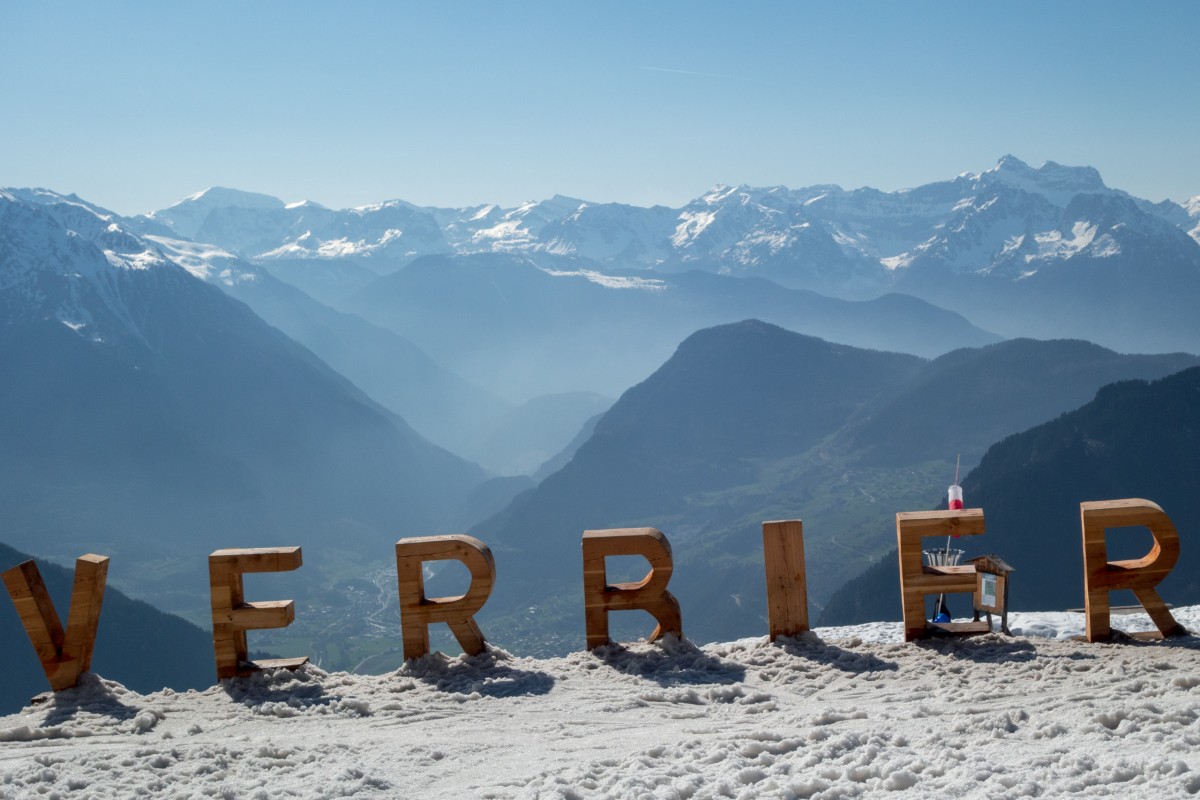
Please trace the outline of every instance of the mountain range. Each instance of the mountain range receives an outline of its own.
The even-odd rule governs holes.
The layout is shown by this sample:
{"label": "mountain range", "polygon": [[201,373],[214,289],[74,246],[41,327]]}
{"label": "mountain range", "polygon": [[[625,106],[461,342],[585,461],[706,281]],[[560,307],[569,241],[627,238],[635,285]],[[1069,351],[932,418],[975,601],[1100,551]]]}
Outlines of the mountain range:
{"label": "mountain range", "polygon": [[1094,168],[1047,163],[1037,168],[1006,155],[992,169],[894,192],[823,185],[797,189],[718,186],[678,209],[591,202],[560,196],[507,209],[488,204],[457,209],[423,208],[398,200],[339,211],[221,188],[204,191],[144,218],[186,236],[232,249],[335,304],[368,286],[375,274],[390,274],[423,255],[518,254],[552,269],[565,258],[601,271],[667,273],[698,269],[728,275],[762,277],[788,287],[808,289],[839,297],[864,299],[897,290],[964,313],[973,323],[1005,336],[1086,338],[1122,351],[1200,350],[1200,331],[1188,324],[1200,282],[1200,197],[1155,203],[1107,186]]}
{"label": "mountain range", "polygon": [[[398,272],[381,276],[334,308],[272,274],[272,261],[252,260],[218,245],[181,238],[192,226],[175,233],[155,218],[123,218],[78,199],[44,190],[15,190],[24,201],[54,209],[82,209],[142,240],[143,246],[250,306],[259,316],[307,348],[428,439],[501,474],[528,473],[564,445],[597,408],[588,396],[614,397],[661,365],[683,338],[700,328],[755,316],[806,333],[862,346],[904,350],[930,356],[958,347],[994,342],[999,338],[970,324],[958,315],[905,295],[889,294],[867,301],[848,301],[781,287],[763,279],[743,279],[697,271],[653,277],[599,270],[577,258],[542,254],[539,260],[500,253],[420,257]],[[536,418],[538,424],[515,429],[514,424]],[[548,429],[562,432],[547,439]]]}

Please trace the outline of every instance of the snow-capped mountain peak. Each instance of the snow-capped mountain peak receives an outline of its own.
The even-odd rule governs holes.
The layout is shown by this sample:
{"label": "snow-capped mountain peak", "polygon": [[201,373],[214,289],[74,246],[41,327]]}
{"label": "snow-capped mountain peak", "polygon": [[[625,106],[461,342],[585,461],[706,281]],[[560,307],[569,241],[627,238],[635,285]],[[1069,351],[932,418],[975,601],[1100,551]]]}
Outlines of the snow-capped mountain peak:
{"label": "snow-capped mountain peak", "polygon": [[167,210],[177,208],[185,204],[202,205],[209,208],[218,207],[257,208],[262,209],[283,207],[284,203],[278,198],[264,194],[223,187],[210,187],[187,197],[171,206]]}
{"label": "snow-capped mountain peak", "polygon": [[176,232],[188,238],[194,238],[212,212],[218,209],[234,209],[260,211],[269,211],[285,208],[284,202],[273,196],[222,187],[212,187],[191,195],[164,209],[149,213],[148,218],[164,224]]}
{"label": "snow-capped mountain peak", "polygon": [[1198,243],[1200,243],[1200,194],[1185,201],[1181,205],[1190,217],[1193,224],[1188,233]]}
{"label": "snow-capped mountain peak", "polygon": [[1038,168],[1034,168],[1015,156],[1007,155],[1000,159],[994,167],[976,176],[979,183],[999,182],[1035,194],[1039,194],[1057,205],[1064,206],[1076,195],[1087,193],[1108,193],[1112,191],[1104,183],[1098,171],[1091,166],[1077,167],[1065,166],[1049,160]]}
{"label": "snow-capped mountain peak", "polygon": [[460,226],[471,232],[469,238],[464,240],[460,246],[469,252],[492,251],[508,252],[537,250],[542,249],[540,235],[544,228],[566,218],[581,207],[587,205],[583,200],[556,194],[548,200],[526,202],[511,210],[498,214],[499,209],[493,206],[486,206],[472,214],[466,225]]}
{"label": "snow-capped mountain peak", "polygon": [[[0,193],[0,308],[7,309],[9,322],[59,321],[80,336],[95,342],[132,341],[143,347],[148,345],[134,309],[144,302],[149,287],[165,281],[190,280],[179,266],[170,261],[154,244],[128,230],[115,215],[100,213],[84,202],[42,191],[13,190]],[[33,203],[22,198],[35,195]]]}
{"label": "snow-capped mountain peak", "polygon": [[724,201],[739,190],[740,188],[724,184],[716,184],[707,192],[699,198],[697,202],[706,205],[716,205]]}

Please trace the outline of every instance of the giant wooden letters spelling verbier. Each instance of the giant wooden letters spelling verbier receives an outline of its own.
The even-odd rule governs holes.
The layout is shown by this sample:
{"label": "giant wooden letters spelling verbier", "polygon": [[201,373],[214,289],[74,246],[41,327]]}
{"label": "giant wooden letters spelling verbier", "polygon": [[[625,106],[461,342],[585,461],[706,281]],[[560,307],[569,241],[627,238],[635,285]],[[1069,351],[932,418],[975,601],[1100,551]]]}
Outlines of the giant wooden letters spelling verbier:
{"label": "giant wooden letters spelling verbier", "polygon": [[248,674],[266,668],[296,668],[307,662],[307,657],[250,661],[246,637],[246,630],[286,627],[295,619],[294,600],[245,601],[242,574],[287,571],[299,568],[302,563],[301,547],[277,547],[273,548],[225,549],[216,551],[209,555],[210,588],[214,647],[218,679]]}
{"label": "giant wooden letters spelling verbier", "polygon": [[4,572],[3,580],[53,690],[58,691],[76,686],[81,674],[89,670],[95,643],[102,602],[106,583],[109,557],[87,553],[77,559],[67,625],[65,632],[34,561],[27,561]]}
{"label": "giant wooden letters spelling verbier", "polygon": [[[495,564],[490,549],[478,539],[464,535],[404,538],[395,545],[404,659],[420,658],[429,652],[429,624],[437,622],[446,623],[465,652],[473,656],[484,651],[487,643],[473,617],[487,601],[495,581]],[[431,598],[425,597],[424,576],[424,562],[438,560],[456,560],[462,562],[470,572],[472,582],[462,596]]]}
{"label": "giant wooden letters spelling verbier", "polygon": [[[1089,642],[1110,638],[1108,592],[1131,589],[1148,613],[1162,636],[1185,634],[1154,589],[1178,561],[1179,541],[1173,522],[1159,506],[1148,500],[1130,499],[1081,503],[1087,632]],[[402,539],[395,546],[405,659],[429,653],[428,624],[445,621],[468,654],[481,653],[487,645],[474,617],[487,601],[497,576],[491,550],[479,540],[463,534]],[[584,531],[582,541],[586,643],[589,650],[609,643],[608,612],[644,609],[657,620],[650,641],[669,633],[682,636],[680,605],[667,588],[674,567],[669,540],[654,527]],[[90,668],[109,558],[90,554],[78,558],[67,626],[64,630],[36,566],[31,560],[3,572],[2,578],[54,691],[77,685],[80,674]],[[307,662],[307,657],[250,661],[245,631],[288,626],[295,618],[293,600],[245,601],[242,574],[295,570],[302,564],[301,547],[220,549],[209,556],[214,651],[219,679],[245,675],[262,668],[296,668]],[[906,642],[935,632],[966,633],[991,631],[988,622],[936,624],[925,621],[925,595],[977,592],[977,567],[924,565],[921,542],[925,537],[972,536],[985,532],[982,508],[942,511],[900,512],[896,516],[904,631]],[[770,640],[808,630],[802,521],[762,523]],[[425,562],[458,559],[472,573],[468,591],[457,597],[426,598],[423,576]],[[1155,540],[1151,551],[1139,560],[1107,561],[1106,530],[1134,526],[1146,526]],[[608,584],[606,557],[643,556],[651,566],[642,581]]]}
{"label": "giant wooden letters spelling verbier", "polygon": [[[1177,623],[1155,589],[1175,565],[1179,556],[1178,536],[1172,521],[1157,504],[1145,499],[1126,499],[1080,503],[1084,562],[1086,637],[1089,642],[1105,641],[1111,638],[1108,593],[1122,588],[1131,590],[1150,616],[1162,637],[1187,634],[1186,630]],[[1107,556],[1106,529],[1143,526],[1150,530],[1154,543],[1150,552],[1140,559],[1109,562]]]}

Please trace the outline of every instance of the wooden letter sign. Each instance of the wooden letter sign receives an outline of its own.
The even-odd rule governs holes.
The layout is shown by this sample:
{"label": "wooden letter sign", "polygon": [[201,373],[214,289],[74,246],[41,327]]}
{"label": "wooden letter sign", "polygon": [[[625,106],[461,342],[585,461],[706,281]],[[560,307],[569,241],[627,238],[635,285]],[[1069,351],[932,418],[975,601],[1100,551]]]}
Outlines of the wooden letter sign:
{"label": "wooden letter sign", "polygon": [[58,691],[76,686],[80,675],[90,668],[106,581],[109,557],[87,554],[77,559],[67,625],[65,633],[34,561],[27,561],[4,572],[2,578],[53,690]]}
{"label": "wooden letter sign", "polygon": [[[682,637],[680,608],[677,600],[666,588],[673,570],[673,564],[669,542],[661,532],[652,527],[585,531],[582,538],[586,637],[587,649],[593,649],[609,642],[608,612],[620,610],[645,610],[656,618],[657,624],[649,640],[653,642],[668,632]],[[611,585],[607,583],[605,557],[620,555],[642,555],[650,564],[650,569],[642,581]]]}
{"label": "wooden letter sign", "polygon": [[779,636],[792,636],[809,630],[802,520],[763,522],[764,558],[767,586],[769,637],[772,642]]}
{"label": "wooden letter sign", "polygon": [[218,680],[247,674],[269,667],[295,669],[308,661],[307,657],[249,661],[246,630],[287,627],[294,619],[294,601],[288,600],[245,602],[242,574],[289,571],[302,566],[301,547],[226,549],[215,551],[209,557],[213,636]]}
{"label": "wooden letter sign", "polygon": [[906,642],[925,636],[929,631],[925,618],[925,596],[931,594],[962,592],[973,593],[976,589],[976,569],[974,565],[954,566],[924,566],[922,556],[922,538],[975,535],[984,533],[984,514],[982,509],[897,513],[896,518],[904,628]]}
{"label": "wooden letter sign", "polygon": [[[445,621],[466,654],[477,655],[486,649],[485,639],[473,617],[486,603],[495,582],[495,565],[490,549],[478,539],[464,534],[401,539],[395,546],[396,554],[404,659],[420,658],[429,652],[429,624]],[[465,594],[455,597],[425,598],[423,567],[424,561],[451,560],[461,561],[470,570],[471,582]]]}
{"label": "wooden letter sign", "polygon": [[[1127,499],[1080,503],[1083,543],[1086,616],[1086,637],[1089,642],[1105,641],[1111,638],[1108,592],[1121,589],[1131,590],[1150,616],[1163,637],[1187,634],[1186,630],[1177,623],[1154,588],[1171,570],[1179,558],[1179,544],[1176,530],[1170,519],[1156,503],[1142,499]],[[1107,558],[1106,529],[1128,526],[1146,526],[1155,540],[1151,551],[1141,559],[1109,562]]]}

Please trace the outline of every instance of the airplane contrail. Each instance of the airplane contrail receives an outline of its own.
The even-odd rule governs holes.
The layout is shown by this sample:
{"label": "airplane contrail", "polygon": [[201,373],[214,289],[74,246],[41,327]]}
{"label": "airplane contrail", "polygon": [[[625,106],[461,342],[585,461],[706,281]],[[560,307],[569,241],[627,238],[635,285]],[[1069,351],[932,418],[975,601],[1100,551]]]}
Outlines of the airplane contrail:
{"label": "airplane contrail", "polygon": [[734,76],[678,69],[647,66],[640,66],[639,68],[645,70],[696,76],[723,79],[732,79]]}

